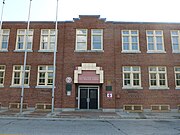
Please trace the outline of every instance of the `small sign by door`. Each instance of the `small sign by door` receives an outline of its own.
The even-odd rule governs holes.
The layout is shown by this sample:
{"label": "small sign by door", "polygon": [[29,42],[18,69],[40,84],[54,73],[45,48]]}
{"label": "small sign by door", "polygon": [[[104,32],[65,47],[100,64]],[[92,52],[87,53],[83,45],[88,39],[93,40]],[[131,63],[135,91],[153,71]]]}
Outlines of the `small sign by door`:
{"label": "small sign by door", "polygon": [[107,92],[107,98],[112,98],[112,92]]}

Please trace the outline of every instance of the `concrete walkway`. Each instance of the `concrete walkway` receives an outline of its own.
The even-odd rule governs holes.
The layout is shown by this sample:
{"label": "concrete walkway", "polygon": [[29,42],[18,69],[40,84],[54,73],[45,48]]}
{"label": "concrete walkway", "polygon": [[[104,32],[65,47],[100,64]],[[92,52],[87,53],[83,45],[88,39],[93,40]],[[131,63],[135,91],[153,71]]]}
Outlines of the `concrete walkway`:
{"label": "concrete walkway", "polygon": [[165,112],[159,113],[151,112],[133,113],[126,112],[122,111],[116,112],[111,112],[93,111],[72,111],[68,112],[56,111],[52,114],[50,111],[43,111],[29,110],[23,111],[22,115],[21,113],[20,115],[19,110],[2,110],[1,108],[0,113],[0,118],[25,118],[25,119],[29,118],[33,118],[50,119],[90,119],[180,119],[180,113],[176,112]]}

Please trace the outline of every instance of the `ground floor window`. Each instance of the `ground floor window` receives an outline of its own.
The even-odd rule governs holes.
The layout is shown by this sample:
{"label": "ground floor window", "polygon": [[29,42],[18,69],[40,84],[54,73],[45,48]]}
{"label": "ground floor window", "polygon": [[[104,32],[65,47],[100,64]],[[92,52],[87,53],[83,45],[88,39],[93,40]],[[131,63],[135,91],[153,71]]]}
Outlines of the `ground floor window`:
{"label": "ground floor window", "polygon": [[140,67],[138,66],[124,66],[123,69],[123,88],[140,88],[141,86],[141,74]]}
{"label": "ground floor window", "polygon": [[167,85],[167,76],[166,67],[162,66],[163,67],[159,66],[161,67],[157,66],[159,67],[154,66],[150,66],[152,67],[149,67],[149,77],[150,83],[149,81],[150,85],[150,88],[158,88],[156,89],[161,88],[165,88],[169,87]]}
{"label": "ground floor window", "polygon": [[[13,68],[13,73],[12,84],[13,86],[17,86],[22,85],[23,71],[24,70],[22,65],[14,65]],[[25,70],[24,81],[24,85],[29,86],[30,71],[30,66],[26,66]]]}
{"label": "ground floor window", "polygon": [[37,85],[40,86],[48,86],[53,84],[53,66],[49,65],[47,66],[38,66],[38,80]]}
{"label": "ground floor window", "polygon": [[5,71],[5,66],[4,65],[0,65],[0,86],[3,86],[4,85],[4,81]]}

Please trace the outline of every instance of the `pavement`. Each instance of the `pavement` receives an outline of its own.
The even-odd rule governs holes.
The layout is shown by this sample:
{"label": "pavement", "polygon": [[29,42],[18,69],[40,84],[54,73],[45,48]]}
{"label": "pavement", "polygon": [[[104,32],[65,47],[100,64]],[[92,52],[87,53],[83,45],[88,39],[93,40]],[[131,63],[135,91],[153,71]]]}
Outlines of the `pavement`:
{"label": "pavement", "polygon": [[26,119],[68,119],[73,120],[73,119],[77,120],[90,119],[88,120],[99,119],[140,119],[180,119],[180,113],[178,112],[142,112],[138,113],[132,112],[119,111],[115,112],[105,112],[98,110],[100,111],[83,111],[79,110],[75,111],[56,111],[53,113],[51,113],[50,109],[49,111],[35,110],[24,110],[22,114],[19,113],[19,110],[12,110],[4,109],[0,109],[0,118],[7,118]]}

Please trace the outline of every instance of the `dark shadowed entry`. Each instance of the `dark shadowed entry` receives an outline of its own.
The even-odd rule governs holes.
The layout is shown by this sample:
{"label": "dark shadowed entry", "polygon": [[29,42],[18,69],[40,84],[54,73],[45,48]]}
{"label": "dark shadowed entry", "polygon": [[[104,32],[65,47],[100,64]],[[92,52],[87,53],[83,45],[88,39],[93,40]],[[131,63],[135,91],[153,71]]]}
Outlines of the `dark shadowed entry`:
{"label": "dark shadowed entry", "polygon": [[78,91],[78,108],[81,109],[99,109],[99,87],[97,86],[79,86]]}

